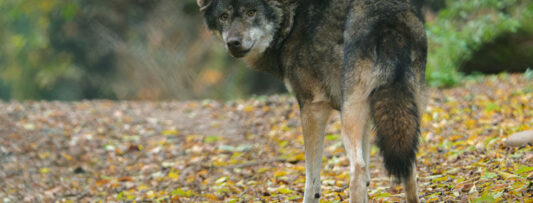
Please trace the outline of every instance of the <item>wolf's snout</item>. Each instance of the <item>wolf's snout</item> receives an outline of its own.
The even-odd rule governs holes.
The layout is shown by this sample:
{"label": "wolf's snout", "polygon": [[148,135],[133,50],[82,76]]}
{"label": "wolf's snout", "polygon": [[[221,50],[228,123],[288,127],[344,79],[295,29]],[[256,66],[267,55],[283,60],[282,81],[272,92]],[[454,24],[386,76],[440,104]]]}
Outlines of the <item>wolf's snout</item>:
{"label": "wolf's snout", "polygon": [[229,40],[228,40],[227,44],[230,49],[240,49],[242,44],[240,40],[237,38],[233,38]]}
{"label": "wolf's snout", "polygon": [[240,37],[230,37],[227,41],[227,47],[231,55],[235,57],[239,58],[244,56],[250,51],[251,47],[246,47],[246,46]]}

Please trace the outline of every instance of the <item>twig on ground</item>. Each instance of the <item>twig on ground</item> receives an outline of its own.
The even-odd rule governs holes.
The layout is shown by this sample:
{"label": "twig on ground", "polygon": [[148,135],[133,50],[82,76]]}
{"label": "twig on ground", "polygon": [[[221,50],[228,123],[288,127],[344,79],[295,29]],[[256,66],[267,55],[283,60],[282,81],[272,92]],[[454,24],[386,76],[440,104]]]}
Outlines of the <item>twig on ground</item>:
{"label": "twig on ground", "polygon": [[254,162],[250,162],[242,164],[232,165],[226,166],[223,168],[228,169],[241,168],[245,168],[259,165],[271,163],[276,162],[286,162],[287,160],[288,159],[284,159],[280,158],[281,159],[276,159],[261,161]]}

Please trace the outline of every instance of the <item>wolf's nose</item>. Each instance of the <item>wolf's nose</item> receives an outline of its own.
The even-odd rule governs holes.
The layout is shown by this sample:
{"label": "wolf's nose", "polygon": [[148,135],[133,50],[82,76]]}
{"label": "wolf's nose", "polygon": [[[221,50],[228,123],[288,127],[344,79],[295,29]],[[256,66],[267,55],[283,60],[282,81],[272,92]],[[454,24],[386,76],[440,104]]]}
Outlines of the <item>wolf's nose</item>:
{"label": "wolf's nose", "polygon": [[241,45],[242,44],[240,40],[236,39],[230,39],[227,44],[229,48],[239,48]]}

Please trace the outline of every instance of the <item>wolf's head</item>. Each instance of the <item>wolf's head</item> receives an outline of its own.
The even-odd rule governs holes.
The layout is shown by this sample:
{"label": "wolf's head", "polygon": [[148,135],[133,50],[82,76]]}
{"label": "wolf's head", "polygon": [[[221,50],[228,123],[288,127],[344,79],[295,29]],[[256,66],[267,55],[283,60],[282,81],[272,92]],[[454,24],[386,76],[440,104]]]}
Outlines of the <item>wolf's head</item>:
{"label": "wolf's head", "polygon": [[282,23],[283,11],[281,8],[281,3],[277,0],[196,0],[203,15],[208,28],[218,34],[224,41],[226,47],[231,55],[237,58],[256,58],[262,54],[272,43]]}

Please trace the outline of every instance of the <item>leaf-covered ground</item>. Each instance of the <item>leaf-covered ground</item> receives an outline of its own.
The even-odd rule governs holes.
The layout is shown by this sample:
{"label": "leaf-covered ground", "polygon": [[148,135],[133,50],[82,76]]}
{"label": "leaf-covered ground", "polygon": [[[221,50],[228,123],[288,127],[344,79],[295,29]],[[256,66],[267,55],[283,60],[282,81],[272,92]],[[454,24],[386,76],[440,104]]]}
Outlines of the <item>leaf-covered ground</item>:
{"label": "leaf-covered ground", "polygon": [[[18,102],[0,103],[0,201],[7,202],[117,202],[121,200],[156,200],[164,202],[209,202],[274,201],[289,202],[302,200],[305,173],[302,135],[297,104],[291,96],[270,96],[229,102],[206,101],[184,102],[133,102],[87,101],[70,103],[58,102]],[[500,75],[469,81],[462,87],[443,90],[433,89],[429,91],[428,104],[423,120],[423,133],[417,162],[420,199],[425,201],[533,202],[533,157],[532,146],[510,147],[505,145],[504,139],[513,133],[533,128],[533,82],[522,75]],[[322,202],[347,201],[348,162],[339,135],[340,126],[338,113],[331,120],[327,130],[322,176]],[[399,201],[404,197],[403,190],[385,175],[377,147],[373,147],[370,166],[372,178],[368,196],[375,202]]]}

